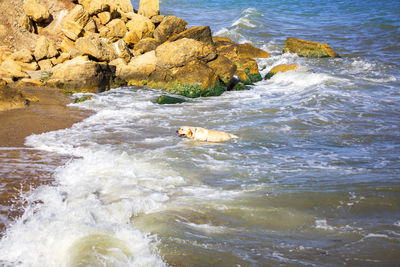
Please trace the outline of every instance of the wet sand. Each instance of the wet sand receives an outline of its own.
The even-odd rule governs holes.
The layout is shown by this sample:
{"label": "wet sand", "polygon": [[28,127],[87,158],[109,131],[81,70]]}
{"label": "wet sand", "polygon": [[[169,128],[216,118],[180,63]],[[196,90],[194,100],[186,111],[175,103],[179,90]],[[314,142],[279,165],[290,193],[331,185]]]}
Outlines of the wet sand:
{"label": "wet sand", "polygon": [[28,88],[18,88],[24,91],[29,96],[36,96],[40,102],[34,102],[25,108],[0,112],[0,222],[0,237],[4,234],[5,227],[21,214],[23,209],[21,207],[26,204],[21,197],[21,195],[41,185],[53,183],[53,172],[57,167],[65,164],[70,159],[66,156],[31,149],[23,144],[27,136],[70,127],[75,123],[91,115],[89,111],[65,106],[73,99],[63,94],[62,90],[44,87],[30,87]]}

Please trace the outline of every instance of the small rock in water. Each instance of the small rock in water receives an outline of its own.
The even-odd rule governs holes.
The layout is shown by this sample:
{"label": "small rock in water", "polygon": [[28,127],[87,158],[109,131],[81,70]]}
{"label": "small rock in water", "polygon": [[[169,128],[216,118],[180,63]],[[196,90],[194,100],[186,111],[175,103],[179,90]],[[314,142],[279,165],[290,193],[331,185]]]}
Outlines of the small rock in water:
{"label": "small rock in water", "polygon": [[173,97],[165,95],[162,95],[158,97],[156,101],[159,104],[177,104],[186,102],[187,101],[181,98]]}

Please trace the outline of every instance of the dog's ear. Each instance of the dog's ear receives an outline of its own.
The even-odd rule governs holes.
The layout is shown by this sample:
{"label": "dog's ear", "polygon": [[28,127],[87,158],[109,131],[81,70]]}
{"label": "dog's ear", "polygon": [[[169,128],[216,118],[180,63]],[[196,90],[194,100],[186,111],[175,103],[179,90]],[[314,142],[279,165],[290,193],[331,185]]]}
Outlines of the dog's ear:
{"label": "dog's ear", "polygon": [[189,137],[193,137],[193,134],[192,129],[189,128],[188,133],[186,135]]}

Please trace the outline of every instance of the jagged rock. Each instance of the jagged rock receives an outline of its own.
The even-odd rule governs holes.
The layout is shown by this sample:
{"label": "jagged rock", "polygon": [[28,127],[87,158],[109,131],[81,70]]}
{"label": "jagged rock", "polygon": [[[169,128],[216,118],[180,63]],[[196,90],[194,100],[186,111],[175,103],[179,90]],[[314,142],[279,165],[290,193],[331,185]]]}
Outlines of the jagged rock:
{"label": "jagged rock", "polygon": [[1,63],[0,68],[4,74],[5,73],[8,74],[11,79],[25,78],[29,76],[24,72],[23,71],[21,65],[17,62],[13,60],[9,59],[7,59]]}
{"label": "jagged rock", "polygon": [[47,71],[52,69],[53,65],[52,61],[49,59],[45,59],[38,61],[38,63],[40,70],[45,70]]}
{"label": "jagged rock", "polygon": [[110,67],[106,64],[90,61],[87,56],[80,56],[56,66],[52,69],[53,74],[47,82],[48,85],[52,86],[56,86],[60,88],[67,88],[73,90],[86,90],[90,92],[99,92],[107,90],[110,88],[113,76],[115,71],[115,67]]}
{"label": "jagged rock", "polygon": [[110,10],[110,7],[108,3],[105,2],[107,1],[97,0],[90,0],[82,3],[84,7],[89,13],[91,15],[96,15],[99,13]]}
{"label": "jagged rock", "polygon": [[35,59],[38,61],[42,59],[50,58],[54,57],[58,55],[58,52],[53,42],[48,39],[44,36],[40,36],[37,40],[34,53]]}
{"label": "jagged rock", "polygon": [[144,53],[154,50],[160,45],[161,45],[161,41],[158,40],[153,38],[145,38],[141,40],[134,46],[134,50],[141,54]]}
{"label": "jagged rock", "polygon": [[180,33],[174,35],[167,40],[171,42],[184,38],[187,38],[214,45],[213,41],[210,27],[208,26],[202,26],[200,27],[192,27]]}
{"label": "jagged rock", "polygon": [[15,60],[13,61],[18,61],[26,63],[29,63],[33,61],[33,57],[31,53],[28,49],[22,49],[22,50],[15,52],[14,53],[10,55],[10,59]]}
{"label": "jagged rock", "polygon": [[211,61],[217,57],[216,52],[213,46],[191,39],[184,38],[174,42],[168,42],[161,45],[157,47],[156,52],[157,60],[157,64],[166,68],[182,67],[191,61],[198,60],[205,62]]}
{"label": "jagged rock", "polygon": [[108,3],[114,5],[123,13],[127,13],[135,11],[133,9],[133,8],[132,4],[130,0],[108,0]]}
{"label": "jagged rock", "polygon": [[34,23],[28,16],[25,16],[19,20],[19,24],[23,27],[28,31],[32,33],[36,33],[36,27]]}
{"label": "jagged rock", "polygon": [[151,73],[155,71],[157,58],[156,59],[155,51],[152,51],[136,57],[135,57],[130,61],[128,65],[120,65],[117,69],[116,76],[121,79],[127,81],[129,85],[142,85],[145,83],[144,81],[148,80]]}
{"label": "jagged rock", "polygon": [[151,20],[141,15],[134,14],[130,14],[131,19],[126,25],[128,29],[128,33],[125,36],[125,42],[129,45],[133,45],[138,43],[141,39],[145,38],[152,37],[155,27]]}
{"label": "jagged rock", "polygon": [[76,49],[83,55],[87,55],[99,61],[110,61],[114,59],[115,55],[114,50],[111,44],[110,44],[104,40],[96,36],[92,36],[90,35],[88,36],[82,37],[77,40],[75,44]]}
{"label": "jagged rock", "polygon": [[224,56],[220,55],[216,58],[216,59],[207,63],[208,66],[212,69],[213,69],[216,74],[219,78],[225,85],[229,85],[237,69],[237,66],[230,60]]}
{"label": "jagged rock", "polygon": [[109,31],[106,37],[112,41],[115,41],[119,39],[124,37],[127,31],[125,24],[122,19],[114,19],[105,26],[109,29]]}
{"label": "jagged rock", "polygon": [[122,58],[126,63],[130,62],[132,55],[127,45],[124,40],[121,39],[112,44],[114,48],[115,53],[118,58]]}
{"label": "jagged rock", "polygon": [[166,16],[160,24],[155,30],[153,36],[157,39],[163,42],[167,41],[170,37],[174,35],[182,32],[186,30],[187,26],[187,22],[184,20],[175,16]]}
{"label": "jagged rock", "polygon": [[333,51],[333,50],[329,45],[325,43],[321,43],[305,40],[294,38],[287,38],[284,45],[283,53],[289,52],[298,54],[299,56],[304,57],[318,58],[325,57],[339,57],[339,55]]}
{"label": "jagged rock", "polygon": [[65,53],[69,53],[71,50],[75,48],[75,43],[70,39],[66,37],[62,40],[62,41],[60,45],[60,47],[61,51]]}
{"label": "jagged rock", "polygon": [[68,14],[65,18],[64,21],[73,21],[79,24],[82,28],[85,27],[89,20],[89,13],[85,10],[84,9],[82,5],[76,5]]}
{"label": "jagged rock", "polygon": [[300,66],[297,64],[282,64],[274,67],[266,74],[265,78],[266,80],[272,78],[276,73],[281,72],[285,72],[295,70]]}
{"label": "jagged rock", "polygon": [[27,100],[25,96],[22,91],[7,87],[0,87],[0,111],[4,111],[14,109],[23,108],[27,106],[29,102]]}
{"label": "jagged rock", "polygon": [[17,64],[19,64],[20,65],[23,72],[34,71],[38,69],[39,68],[37,63],[35,62],[26,63],[18,61],[17,60]]}
{"label": "jagged rock", "polygon": [[50,16],[50,15],[49,11],[47,7],[36,2],[36,0],[26,0],[25,5],[24,3],[24,8],[26,15],[30,17],[33,21],[38,22],[44,22],[49,20]]}
{"label": "jagged rock", "polygon": [[4,80],[0,78],[0,87],[8,85],[6,84],[8,83]]}
{"label": "jagged rock", "polygon": [[70,59],[71,57],[72,56],[68,53],[61,53],[59,57],[58,57],[53,60],[52,58],[52,61],[53,65],[57,65],[62,63]]}
{"label": "jagged rock", "polygon": [[83,31],[83,27],[77,22],[70,20],[69,20],[64,23],[64,28],[63,26],[62,31],[65,35],[65,36],[74,41],[78,39],[81,35],[82,36]]}
{"label": "jagged rock", "polygon": [[162,22],[165,17],[164,15],[158,15],[151,17],[151,20],[154,25],[157,26]]}
{"label": "jagged rock", "polygon": [[84,30],[85,34],[96,33],[97,31],[97,27],[95,22],[91,17],[84,28]]}
{"label": "jagged rock", "polygon": [[109,12],[102,12],[98,14],[97,15],[103,25],[106,25],[111,19],[111,13]]}
{"label": "jagged rock", "polygon": [[153,17],[154,16],[159,15],[159,0],[140,0],[138,14],[145,16],[149,18]]}

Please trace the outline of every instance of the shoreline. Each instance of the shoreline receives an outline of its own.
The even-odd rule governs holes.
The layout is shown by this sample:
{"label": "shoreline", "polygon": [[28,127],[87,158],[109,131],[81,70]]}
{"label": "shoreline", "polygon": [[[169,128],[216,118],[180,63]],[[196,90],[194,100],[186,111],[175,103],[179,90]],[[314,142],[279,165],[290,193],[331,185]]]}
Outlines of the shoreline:
{"label": "shoreline", "polygon": [[9,126],[0,128],[0,147],[26,147],[24,143],[27,136],[71,127],[75,123],[79,122],[93,114],[90,111],[66,106],[73,100],[65,95],[62,90],[48,87],[24,87],[18,89],[22,90],[29,96],[34,96],[38,98],[39,102],[31,102],[30,105],[24,108],[4,111],[0,112],[0,124]]}
{"label": "shoreline", "polygon": [[25,201],[21,194],[25,194],[40,186],[54,183],[53,175],[56,168],[65,164],[71,158],[68,156],[32,149],[24,144],[26,137],[33,134],[40,134],[46,132],[69,128],[75,123],[79,122],[90,116],[92,112],[88,110],[79,109],[74,107],[67,107],[67,104],[71,103],[72,99],[64,94],[62,90],[46,87],[24,87],[19,89],[23,91],[29,96],[34,96],[38,98],[39,102],[33,102],[28,106],[24,108],[9,110],[0,112],[0,125],[8,125],[0,128],[0,184],[5,186],[0,187],[0,238],[4,235],[8,225],[17,219],[24,211]]}

